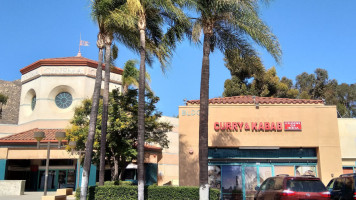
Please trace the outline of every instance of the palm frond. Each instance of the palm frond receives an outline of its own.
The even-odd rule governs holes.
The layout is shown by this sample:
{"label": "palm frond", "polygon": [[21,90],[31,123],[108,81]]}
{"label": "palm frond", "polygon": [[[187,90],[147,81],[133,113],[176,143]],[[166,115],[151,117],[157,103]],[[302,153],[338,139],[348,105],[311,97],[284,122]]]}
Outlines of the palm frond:
{"label": "palm frond", "polygon": [[196,43],[200,42],[200,39],[202,31],[202,21],[199,19],[195,21],[193,25],[192,32],[192,40]]}
{"label": "palm frond", "polygon": [[234,18],[228,21],[235,26],[235,28],[240,30],[244,33],[249,36],[259,45],[265,48],[274,58],[280,64],[282,52],[278,41],[276,36],[272,32],[270,29],[259,17],[256,10],[252,9],[249,7],[244,7],[237,12],[233,14]]}

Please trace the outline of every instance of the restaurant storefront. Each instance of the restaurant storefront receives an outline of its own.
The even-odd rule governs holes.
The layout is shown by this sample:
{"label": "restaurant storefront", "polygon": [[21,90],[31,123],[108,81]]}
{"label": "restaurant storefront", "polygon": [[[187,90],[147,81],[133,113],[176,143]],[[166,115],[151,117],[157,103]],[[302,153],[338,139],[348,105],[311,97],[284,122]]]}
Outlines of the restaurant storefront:
{"label": "restaurant storefront", "polygon": [[[308,100],[288,99],[243,96],[239,97],[231,97],[210,99],[208,130],[209,134],[208,169],[209,183],[211,187],[221,189],[222,199],[253,199],[255,192],[255,186],[260,185],[266,178],[280,174],[286,174],[294,176],[305,175],[314,175],[321,178],[325,185],[333,177],[338,176],[342,173],[341,154],[337,119],[335,106],[325,106],[321,100]],[[199,166],[198,162],[199,154],[199,100],[187,101],[187,105],[179,107],[180,139],[180,185],[199,185]]]}

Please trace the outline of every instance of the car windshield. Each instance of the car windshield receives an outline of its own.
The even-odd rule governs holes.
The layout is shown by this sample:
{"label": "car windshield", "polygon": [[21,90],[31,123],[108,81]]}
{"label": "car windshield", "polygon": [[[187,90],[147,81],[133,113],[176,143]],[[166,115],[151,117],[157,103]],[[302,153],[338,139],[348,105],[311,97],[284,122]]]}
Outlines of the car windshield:
{"label": "car windshield", "polygon": [[287,183],[287,189],[298,192],[321,192],[326,191],[326,189],[322,182],[319,180],[288,180]]}

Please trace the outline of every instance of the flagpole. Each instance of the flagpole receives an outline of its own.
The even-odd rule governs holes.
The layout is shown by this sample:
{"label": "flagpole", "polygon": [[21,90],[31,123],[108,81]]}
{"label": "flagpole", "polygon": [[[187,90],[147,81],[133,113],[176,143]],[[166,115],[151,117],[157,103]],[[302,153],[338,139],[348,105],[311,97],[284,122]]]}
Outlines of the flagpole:
{"label": "flagpole", "polygon": [[80,32],[80,36],[79,47],[79,51],[80,53],[80,48],[81,44],[80,46],[81,40],[81,34]]}
{"label": "flagpole", "polygon": [[79,46],[79,50],[77,56],[77,57],[81,57],[80,47],[81,45],[80,46],[81,42],[81,34],[80,32],[80,37]]}

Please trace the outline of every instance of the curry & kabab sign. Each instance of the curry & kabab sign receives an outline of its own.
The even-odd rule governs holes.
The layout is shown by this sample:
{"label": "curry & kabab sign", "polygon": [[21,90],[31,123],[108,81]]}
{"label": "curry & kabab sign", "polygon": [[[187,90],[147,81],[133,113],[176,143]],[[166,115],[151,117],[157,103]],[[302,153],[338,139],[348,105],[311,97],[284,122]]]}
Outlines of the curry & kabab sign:
{"label": "curry & kabab sign", "polygon": [[214,125],[214,130],[218,132],[221,131],[240,131],[240,132],[244,130],[246,131],[265,132],[278,132],[283,130],[283,126],[285,131],[300,131],[302,130],[301,123],[300,121],[287,121],[283,122],[233,122],[215,122]]}

